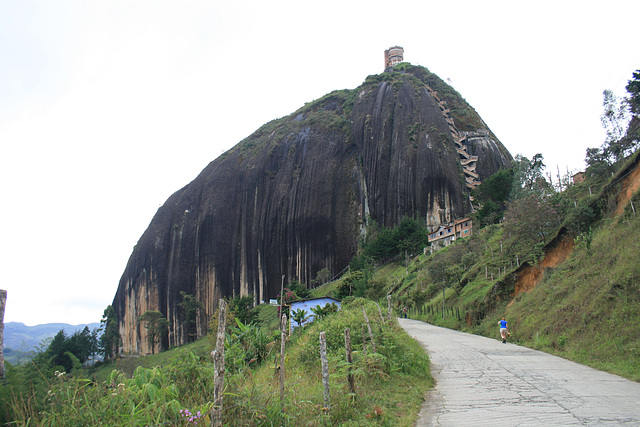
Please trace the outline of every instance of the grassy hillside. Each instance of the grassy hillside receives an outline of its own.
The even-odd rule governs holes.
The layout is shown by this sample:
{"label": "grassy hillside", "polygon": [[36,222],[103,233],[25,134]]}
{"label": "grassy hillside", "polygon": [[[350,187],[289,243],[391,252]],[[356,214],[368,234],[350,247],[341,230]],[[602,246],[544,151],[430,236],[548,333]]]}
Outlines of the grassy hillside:
{"label": "grassy hillside", "polygon": [[[386,265],[375,270],[369,280],[369,289],[381,286],[383,293],[391,294],[395,308],[409,307],[410,317],[444,326],[499,339],[498,320],[504,315],[509,323],[512,342],[542,350],[635,380],[640,381],[640,213],[633,210],[640,207],[638,156],[636,155],[610,179],[589,180],[581,184],[573,184],[553,200],[562,219],[545,242],[524,244],[516,229],[505,223],[474,230],[474,235],[432,254],[428,253]],[[579,224],[586,216],[582,211],[590,211],[588,228]],[[571,207],[562,211],[562,205]]]}

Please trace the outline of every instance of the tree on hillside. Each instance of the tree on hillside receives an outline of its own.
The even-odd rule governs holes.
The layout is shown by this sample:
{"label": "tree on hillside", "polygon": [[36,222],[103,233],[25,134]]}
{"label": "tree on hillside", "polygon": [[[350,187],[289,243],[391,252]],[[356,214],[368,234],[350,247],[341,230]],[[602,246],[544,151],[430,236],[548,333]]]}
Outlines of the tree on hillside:
{"label": "tree on hillside", "polygon": [[314,287],[319,286],[328,282],[331,280],[331,274],[329,269],[325,267],[323,268],[317,272],[316,278],[311,281],[311,285]]}
{"label": "tree on hillside", "polygon": [[145,322],[145,329],[147,329],[147,338],[152,351],[155,352],[155,345],[160,342],[163,336],[167,333],[168,329],[169,321],[163,316],[161,312],[153,310],[148,310],[138,318],[138,322]]}
{"label": "tree on hillside", "polygon": [[343,298],[349,296],[364,297],[365,292],[367,289],[368,278],[365,272],[358,270],[354,271],[351,271],[349,275],[344,279],[338,291],[338,298]]}
{"label": "tree on hillside", "polygon": [[320,320],[333,313],[336,313],[339,309],[338,305],[334,302],[330,302],[332,303],[327,303],[323,306],[318,305],[310,308],[315,317],[314,321],[315,320]]}
{"label": "tree on hillside", "polygon": [[254,298],[253,293],[242,297],[238,296],[231,298],[226,298],[228,310],[228,313],[231,313],[236,318],[244,324],[250,324],[254,322],[257,316],[257,312],[253,310],[253,306]]}
{"label": "tree on hillside", "polygon": [[609,155],[604,148],[587,148],[586,153],[585,160],[586,166],[587,164],[586,174],[591,177],[601,177],[607,175],[607,174],[611,168],[611,163],[609,159]]}
{"label": "tree on hillside", "polygon": [[61,329],[54,337],[48,347],[46,351],[46,355],[50,357],[54,366],[62,366],[66,372],[70,371],[72,367],[71,360],[64,354],[67,350],[67,337],[65,332]]}
{"label": "tree on hillside", "polygon": [[62,367],[67,373],[73,369],[79,367],[94,353],[97,346],[97,334],[92,334],[87,326],[81,331],[77,331],[68,337],[64,331],[60,330],[53,338],[44,352],[44,360],[49,360],[53,367]]}
{"label": "tree on hillside", "polygon": [[619,99],[611,90],[603,90],[603,112],[601,116],[601,122],[606,134],[605,142],[598,148],[588,148],[586,154],[587,173],[591,176],[606,176],[612,169],[612,165],[628,156],[636,150],[640,142],[640,70],[636,70],[626,86],[628,96]]}
{"label": "tree on hillside", "polygon": [[87,325],[83,330],[75,332],[69,339],[68,348],[82,363],[95,354],[97,350],[97,334],[91,332]]}
{"label": "tree on hillside", "polygon": [[538,153],[533,156],[531,160],[521,155],[516,155],[513,164],[513,184],[510,196],[511,200],[516,200],[524,197],[532,193],[541,194],[551,194],[553,190],[552,186],[547,182],[543,174],[545,167],[542,154]]}
{"label": "tree on hillside", "polygon": [[479,222],[481,227],[491,224],[498,223],[502,218],[513,187],[514,177],[514,173],[513,169],[501,169],[490,177],[482,182],[478,188],[473,191],[473,195],[475,202],[481,206],[476,213],[476,218]]}
{"label": "tree on hillside", "polygon": [[627,99],[627,103],[629,107],[631,117],[628,126],[625,137],[629,140],[629,144],[632,150],[636,149],[640,143],[640,70],[636,70],[626,86],[626,89],[628,94]]}
{"label": "tree on hillside", "polygon": [[601,122],[606,134],[606,139],[603,148],[603,152],[608,159],[610,163],[620,160],[626,156],[629,148],[627,143],[623,138],[625,134],[628,122],[628,105],[625,99],[620,99],[609,89],[603,91],[603,106],[604,110],[601,116]]}
{"label": "tree on hillside", "polygon": [[449,288],[455,279],[449,276],[450,260],[445,256],[441,256],[432,260],[427,268],[429,272],[429,275],[433,283],[441,287],[442,291],[442,307],[443,319],[444,317],[444,311],[446,306],[445,293],[446,288]]}
{"label": "tree on hillside", "polygon": [[178,305],[183,315],[184,319],[182,323],[184,326],[188,342],[194,341],[197,337],[197,318],[199,313],[203,308],[203,304],[193,296],[181,290],[180,294],[183,299]]}
{"label": "tree on hillside", "polygon": [[103,355],[106,360],[116,357],[119,351],[120,346],[122,342],[120,333],[119,332],[118,320],[114,308],[110,305],[108,305],[104,312],[100,323],[101,323],[100,329],[102,332],[98,345],[99,352]]}
{"label": "tree on hillside", "polygon": [[384,229],[377,233],[376,237],[370,240],[363,249],[363,259],[369,258],[376,261],[383,261],[404,253],[410,254],[414,254],[422,250],[428,243],[428,231],[423,221],[412,218],[404,217],[397,226],[391,229]]}
{"label": "tree on hillside", "polygon": [[307,288],[305,284],[298,281],[294,279],[292,279],[289,284],[289,289],[294,292],[295,292],[298,297],[302,299],[308,298],[311,294],[311,291]]}
{"label": "tree on hillside", "polygon": [[632,115],[636,117],[640,116],[640,70],[636,70],[633,74],[626,87],[628,95],[628,102]]}
{"label": "tree on hillside", "polygon": [[541,249],[540,244],[543,246],[548,242],[553,233],[557,232],[560,222],[556,209],[551,198],[545,196],[541,197],[535,194],[530,194],[527,196],[511,203],[505,215],[504,223],[505,231],[505,235],[510,236],[510,246],[514,252],[528,253],[536,257]]}

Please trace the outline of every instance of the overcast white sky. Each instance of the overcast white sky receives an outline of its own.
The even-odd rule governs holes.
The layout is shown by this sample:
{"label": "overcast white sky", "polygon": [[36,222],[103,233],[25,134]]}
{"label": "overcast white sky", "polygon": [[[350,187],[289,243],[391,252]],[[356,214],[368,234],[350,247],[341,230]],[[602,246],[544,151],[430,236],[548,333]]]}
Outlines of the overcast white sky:
{"label": "overcast white sky", "polygon": [[633,71],[640,68],[637,18],[640,12],[639,1],[584,2],[444,1],[219,1],[0,1],[0,288],[8,290],[5,320],[33,324],[56,322],[79,324],[99,321],[106,306],[111,303],[131,251],[157,210],[171,194],[191,181],[208,163],[268,121],[285,115],[333,90],[356,88],[367,76],[383,72],[383,50],[396,44],[404,47],[406,61],[426,67],[450,83],[464,96],[513,155],[542,153],[549,171],[582,169],[586,147],[599,147],[605,138],[599,122],[603,89],[611,89],[620,96]]}

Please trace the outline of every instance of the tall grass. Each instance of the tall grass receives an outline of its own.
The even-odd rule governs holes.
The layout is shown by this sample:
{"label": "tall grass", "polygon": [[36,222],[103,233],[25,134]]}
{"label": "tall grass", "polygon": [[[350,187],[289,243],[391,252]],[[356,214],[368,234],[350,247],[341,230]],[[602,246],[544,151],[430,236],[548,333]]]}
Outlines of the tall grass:
{"label": "tall grass", "polygon": [[[272,363],[280,359],[274,352],[257,368],[239,362],[245,355],[229,352],[227,362],[230,367],[225,376],[224,405],[224,424],[242,426],[300,425],[324,426],[343,425],[367,425],[410,426],[415,421],[425,392],[432,385],[427,354],[394,321],[382,320],[375,305],[370,301],[358,299],[343,307],[341,311],[296,332],[289,340],[285,366],[286,381],[285,400],[280,400],[278,367]],[[210,358],[200,353],[199,344],[168,352],[159,361],[162,365],[151,367],[139,366],[129,374],[114,369],[102,380],[57,373],[42,374],[47,377],[43,401],[36,405],[28,398],[15,398],[12,422],[21,425],[65,426],[89,425],[98,426],[208,425],[211,421],[214,370]],[[326,331],[330,369],[331,407],[324,407],[318,347],[319,331]],[[364,345],[362,340],[363,306],[371,320],[377,352],[373,352],[370,340]],[[348,367],[345,361],[344,330],[348,326],[352,331],[354,364]],[[350,393],[347,384],[347,369],[356,377],[356,393]],[[144,358],[133,359],[144,365]]]}
{"label": "tall grass", "polygon": [[513,320],[513,327],[519,342],[621,375],[640,382],[640,336],[638,329],[640,317],[640,223],[636,218],[617,222],[609,222],[595,233],[590,253],[584,248],[579,248],[564,265],[546,275],[537,288],[517,299],[506,312]]}

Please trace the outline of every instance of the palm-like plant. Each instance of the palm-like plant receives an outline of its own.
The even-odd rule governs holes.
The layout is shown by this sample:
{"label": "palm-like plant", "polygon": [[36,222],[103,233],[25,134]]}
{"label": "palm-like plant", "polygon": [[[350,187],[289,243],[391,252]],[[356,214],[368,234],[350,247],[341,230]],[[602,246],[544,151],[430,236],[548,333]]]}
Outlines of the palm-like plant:
{"label": "palm-like plant", "polygon": [[306,310],[302,309],[297,309],[299,310],[293,310],[291,313],[292,317],[291,318],[300,326],[307,320],[309,319],[309,315],[308,317],[307,314]]}

